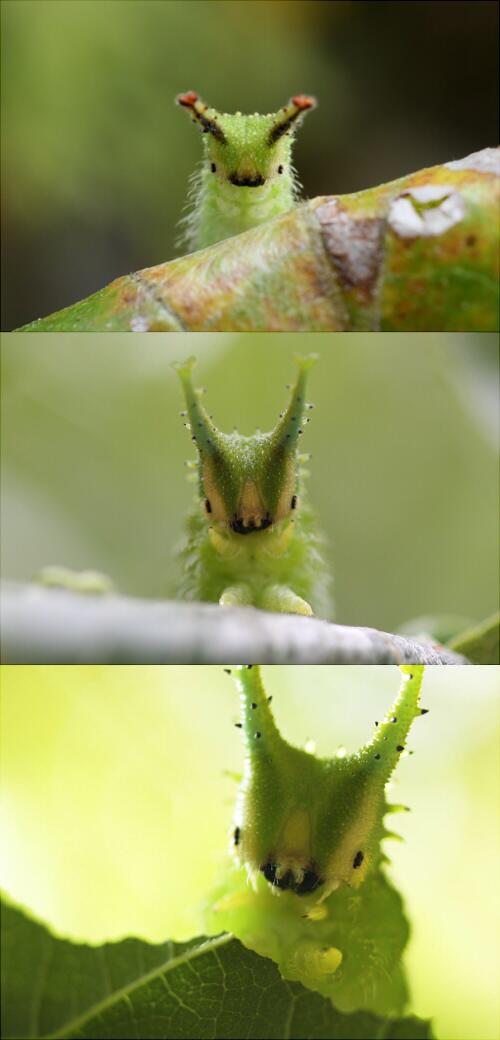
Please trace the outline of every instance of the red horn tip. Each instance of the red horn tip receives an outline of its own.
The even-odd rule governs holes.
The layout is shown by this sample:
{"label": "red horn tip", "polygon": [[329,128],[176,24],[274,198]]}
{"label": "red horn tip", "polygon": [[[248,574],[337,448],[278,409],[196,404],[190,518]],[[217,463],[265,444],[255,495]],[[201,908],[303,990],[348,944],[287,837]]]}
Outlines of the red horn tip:
{"label": "red horn tip", "polygon": [[317,103],[315,98],[311,96],[305,95],[297,95],[292,97],[292,103],[297,106],[298,109],[305,110],[314,107]]}
{"label": "red horn tip", "polygon": [[183,94],[178,95],[176,100],[178,104],[187,107],[191,107],[195,104],[198,99],[198,95],[195,91],[190,91]]}

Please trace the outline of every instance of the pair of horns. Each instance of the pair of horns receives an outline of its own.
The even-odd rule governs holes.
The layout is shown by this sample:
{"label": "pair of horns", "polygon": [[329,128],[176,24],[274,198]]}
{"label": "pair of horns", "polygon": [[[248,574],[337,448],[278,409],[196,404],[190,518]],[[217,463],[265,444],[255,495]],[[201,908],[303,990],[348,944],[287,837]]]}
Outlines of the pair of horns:
{"label": "pair of horns", "polygon": [[[290,99],[288,103],[276,113],[273,124],[269,130],[268,141],[270,145],[274,144],[278,139],[288,131],[296,120],[309,109],[316,107],[317,103],[314,97],[306,95],[296,95]],[[176,100],[178,104],[191,110],[196,119],[200,124],[204,132],[209,132],[221,143],[226,143],[226,136],[218,121],[219,113],[204,102],[195,91],[191,91],[178,95]]]}
{"label": "pair of horns", "polygon": [[[305,407],[305,393],[308,371],[318,359],[317,353],[305,356],[295,355],[294,360],[298,368],[296,380],[291,389],[289,402],[272,432],[269,434],[271,450],[283,449],[287,454],[296,448],[298,439],[301,434]],[[184,362],[174,364],[183,386],[188,414],[193,436],[200,452],[212,454],[215,449],[223,452],[223,445],[217,428],[200,401],[200,392],[195,389],[192,380],[192,373],[196,360],[193,356]]]}

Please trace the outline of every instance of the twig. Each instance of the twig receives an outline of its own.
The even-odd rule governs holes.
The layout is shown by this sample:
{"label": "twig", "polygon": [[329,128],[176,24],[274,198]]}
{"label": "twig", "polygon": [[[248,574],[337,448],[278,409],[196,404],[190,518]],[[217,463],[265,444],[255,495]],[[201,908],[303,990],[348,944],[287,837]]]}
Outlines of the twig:
{"label": "twig", "polygon": [[92,596],[38,586],[6,583],[1,591],[2,658],[5,663],[125,663],[148,664],[160,663],[209,664],[213,663],[376,664],[418,663],[433,664],[467,664],[466,658],[443,647],[417,642],[409,637],[381,632],[371,628],[342,626],[313,618],[268,613],[251,607],[221,608],[215,604],[143,600],[114,595]]}

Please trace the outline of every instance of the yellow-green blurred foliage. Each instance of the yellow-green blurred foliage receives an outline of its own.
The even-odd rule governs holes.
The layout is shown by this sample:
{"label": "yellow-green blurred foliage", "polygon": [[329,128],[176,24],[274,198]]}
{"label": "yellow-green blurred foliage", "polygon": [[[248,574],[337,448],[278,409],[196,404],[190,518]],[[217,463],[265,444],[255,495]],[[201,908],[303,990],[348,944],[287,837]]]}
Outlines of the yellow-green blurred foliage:
{"label": "yellow-green blurred foliage", "polygon": [[[210,893],[228,844],[236,782],[230,775],[242,769],[241,736],[232,724],[237,717],[237,696],[233,682],[220,667],[8,667],[2,670],[2,810],[0,830],[4,852],[0,881],[7,893],[66,936],[93,942],[135,934],[153,941],[187,938],[200,932],[199,905]],[[439,1040],[495,1040],[500,923],[497,877],[499,858],[498,826],[499,700],[500,668],[427,669],[423,703],[431,712],[413,726],[410,745],[415,755],[402,757],[388,799],[411,806],[411,813],[390,819],[405,841],[387,843],[391,875],[403,893],[413,928],[407,959],[416,1013],[434,1018]],[[401,681],[396,667],[266,667],[263,672],[279,725],[289,740],[301,745],[309,738],[316,741],[318,754],[329,755],[341,744],[352,752],[370,736],[374,720],[385,711]]]}
{"label": "yellow-green blurred foliage", "polygon": [[300,131],[295,157],[307,195],[353,191],[496,144],[497,47],[496,34],[497,5],[489,2],[326,2],[305,0],[84,0],[9,0],[2,4],[2,132],[5,279],[3,328],[12,328],[82,298],[120,274],[169,259],[174,253],[175,227],[185,203],[188,179],[202,155],[199,134],[173,102],[177,92],[194,88],[212,104],[226,111],[273,112],[293,93],[315,93],[321,105]]}
{"label": "yellow-green blurred foliage", "polygon": [[109,574],[123,593],[159,597],[172,592],[175,570],[173,553],[195,490],[186,480],[185,460],[196,455],[179,413],[183,406],[179,384],[170,362],[198,354],[197,384],[207,387],[206,402],[217,423],[229,432],[236,424],[242,433],[272,428],[287,397],[285,385],[294,374],[293,351],[318,350],[322,358],[310,375],[309,399],[317,404],[301,443],[311,453],[309,492],[320,523],[329,538],[328,556],[335,574],[336,617],[341,623],[373,626],[391,631],[417,615],[453,614],[479,621],[498,607],[497,454],[497,345],[495,336],[348,335],[38,335],[18,334],[3,337],[2,540],[4,577],[25,580],[44,565],[59,564],[77,569],[96,568]]}

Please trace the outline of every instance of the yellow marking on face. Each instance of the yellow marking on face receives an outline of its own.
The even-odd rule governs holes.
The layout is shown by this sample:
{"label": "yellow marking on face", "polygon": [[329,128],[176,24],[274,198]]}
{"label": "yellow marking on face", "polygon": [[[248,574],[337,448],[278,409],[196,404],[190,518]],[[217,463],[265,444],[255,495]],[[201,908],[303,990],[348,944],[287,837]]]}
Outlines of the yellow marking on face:
{"label": "yellow marking on face", "polygon": [[249,480],[244,485],[238,505],[237,511],[238,519],[241,519],[243,526],[252,529],[259,529],[268,518],[268,514],[259,491],[254,481]]}
{"label": "yellow marking on face", "polygon": [[311,829],[309,813],[302,809],[297,809],[291,813],[287,820],[282,832],[279,843],[280,851],[280,859],[283,859],[283,854],[294,859],[304,859],[305,863],[310,857],[310,851]]}
{"label": "yellow marking on face", "polygon": [[291,458],[287,464],[284,484],[275,509],[272,513],[266,504],[261,491],[254,479],[249,479],[244,482],[235,510],[230,512],[217,483],[212,460],[208,458],[203,461],[202,472],[202,481],[206,501],[203,508],[213,521],[233,526],[236,534],[246,534],[268,530],[272,526],[291,515],[297,506],[295,460]]}
{"label": "yellow marking on face", "polygon": [[229,519],[223,497],[220,493],[214,480],[213,470],[209,460],[204,462],[202,470],[202,480],[206,498],[210,505],[210,510],[205,510],[213,520],[225,523],[229,523]]}
{"label": "yellow marking on face", "polygon": [[[277,505],[274,520],[277,522],[282,519],[291,514],[297,505],[297,498],[295,493],[296,485],[296,479],[295,458],[289,458],[287,465],[286,474],[284,483]],[[295,500],[295,505],[292,507],[292,500]]]}
{"label": "yellow marking on face", "polygon": [[[325,872],[327,880],[327,888],[330,883],[330,879],[335,878],[337,883],[344,882],[356,889],[361,884],[369,868],[370,858],[366,849],[366,841],[372,830],[377,818],[378,807],[371,803],[362,819],[355,820],[344,832],[342,840],[330,858]],[[363,859],[358,867],[354,867],[354,860],[358,851],[363,851]]]}

